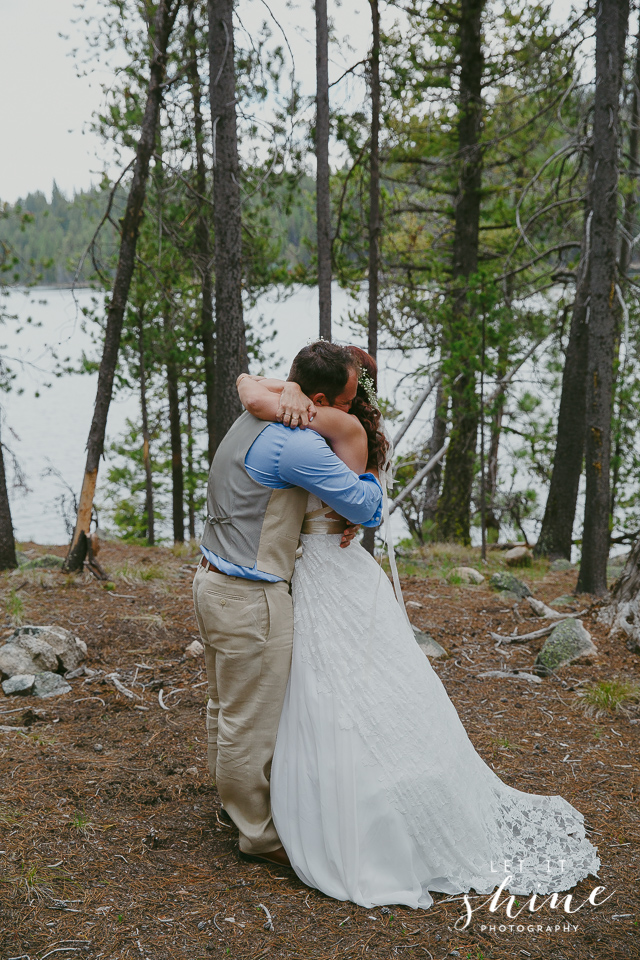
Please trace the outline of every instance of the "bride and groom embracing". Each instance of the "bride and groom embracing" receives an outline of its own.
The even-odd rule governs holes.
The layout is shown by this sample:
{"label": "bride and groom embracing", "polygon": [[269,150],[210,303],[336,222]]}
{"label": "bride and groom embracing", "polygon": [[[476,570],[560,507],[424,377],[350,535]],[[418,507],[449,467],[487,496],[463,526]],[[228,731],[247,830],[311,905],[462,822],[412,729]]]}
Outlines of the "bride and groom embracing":
{"label": "bride and groom embracing", "polygon": [[239,829],[240,857],[291,866],[302,881],[334,898],[370,907],[391,904],[427,908],[434,902],[429,892],[488,894],[502,883],[513,894],[564,892],[600,867],[596,849],[585,836],[584,816],[562,797],[528,794],[505,785],[476,752],[443,685],[419,647],[381,567],[354,539],[355,525],[378,526],[384,498],[378,476],[389,453],[375,399],[376,364],[364,351],[319,341],[299,351],[287,382],[242,375],[237,386],[245,410],[220,444],[210,469],[202,559],[194,580],[194,604],[205,651],[209,698],[207,707],[208,763],[225,810]]}

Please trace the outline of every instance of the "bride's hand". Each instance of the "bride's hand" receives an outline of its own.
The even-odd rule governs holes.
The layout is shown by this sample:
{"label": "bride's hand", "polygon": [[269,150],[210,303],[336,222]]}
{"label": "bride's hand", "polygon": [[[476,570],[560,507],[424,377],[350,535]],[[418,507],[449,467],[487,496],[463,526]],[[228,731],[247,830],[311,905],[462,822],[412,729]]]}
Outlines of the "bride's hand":
{"label": "bride's hand", "polygon": [[313,403],[302,391],[297,383],[287,381],[282,391],[276,418],[286,426],[306,428],[317,412]]}
{"label": "bride's hand", "polygon": [[[340,545],[343,548],[349,546],[359,530],[359,525],[350,523],[347,522],[345,529],[343,532]],[[326,514],[327,519],[344,519],[335,511],[331,511]]]}
{"label": "bride's hand", "polygon": [[351,543],[359,529],[359,525],[353,524],[348,524],[343,532],[341,541],[340,546],[342,548],[347,547]]}

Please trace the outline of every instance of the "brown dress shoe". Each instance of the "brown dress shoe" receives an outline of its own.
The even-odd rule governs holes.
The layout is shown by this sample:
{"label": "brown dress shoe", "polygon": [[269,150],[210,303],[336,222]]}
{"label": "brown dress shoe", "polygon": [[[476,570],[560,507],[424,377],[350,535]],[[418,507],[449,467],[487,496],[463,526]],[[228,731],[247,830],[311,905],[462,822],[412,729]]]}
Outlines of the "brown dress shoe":
{"label": "brown dress shoe", "polygon": [[249,862],[267,863],[292,869],[289,859],[283,847],[281,846],[272,851],[261,854],[249,854],[239,850],[239,855],[242,860]]}

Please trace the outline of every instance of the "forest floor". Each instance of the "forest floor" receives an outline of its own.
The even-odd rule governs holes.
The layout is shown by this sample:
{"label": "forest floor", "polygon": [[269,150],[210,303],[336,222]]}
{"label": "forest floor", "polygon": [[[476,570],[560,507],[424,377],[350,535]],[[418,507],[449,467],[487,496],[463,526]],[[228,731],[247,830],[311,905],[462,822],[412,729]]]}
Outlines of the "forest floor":
{"label": "forest floor", "polygon": [[[513,919],[526,897],[507,914],[505,893],[494,911],[487,895],[469,898],[475,912],[467,929],[460,929],[465,911],[462,898],[435,893],[433,907],[423,911],[401,907],[366,909],[325,897],[282,869],[238,860],[236,833],[218,819],[220,802],[207,772],[204,721],[206,690],[203,661],[183,654],[197,634],[191,599],[194,547],[177,556],[170,549],[139,547],[107,542],[99,557],[112,578],[109,589],[86,573],[74,578],[57,571],[19,570],[0,576],[0,602],[7,610],[5,637],[16,622],[59,625],[75,632],[89,647],[87,667],[96,673],[71,680],[72,692],[54,699],[0,697],[0,958],[43,959],[48,956],[168,960],[226,957],[240,960],[422,957],[470,960],[640,958],[639,894],[640,832],[637,777],[640,709],[593,718],[583,710],[578,692],[590,683],[618,676],[640,679],[640,656],[630,653],[621,640],[610,641],[594,607],[583,619],[598,648],[597,658],[578,661],[541,683],[477,676],[501,667],[530,669],[543,640],[497,647],[489,632],[522,633],[541,625],[524,600],[518,603],[482,586],[450,585],[445,576],[457,562],[480,566],[477,551],[428,550],[418,563],[405,561],[403,583],[412,619],[452,653],[449,659],[432,661],[479,753],[508,784],[530,793],[562,795],[581,810],[602,861],[599,878],[590,875],[571,891],[570,914],[564,912],[565,900]],[[576,571],[551,572],[547,563],[518,573],[546,603],[573,590]],[[64,553],[64,549],[22,544],[27,554]],[[120,682],[138,696],[129,700],[106,676],[117,671]],[[502,569],[500,553],[490,554],[490,569]],[[273,931],[265,930],[266,908],[273,919]],[[587,598],[576,598],[576,610],[589,606]],[[584,903],[597,885],[596,904]]]}

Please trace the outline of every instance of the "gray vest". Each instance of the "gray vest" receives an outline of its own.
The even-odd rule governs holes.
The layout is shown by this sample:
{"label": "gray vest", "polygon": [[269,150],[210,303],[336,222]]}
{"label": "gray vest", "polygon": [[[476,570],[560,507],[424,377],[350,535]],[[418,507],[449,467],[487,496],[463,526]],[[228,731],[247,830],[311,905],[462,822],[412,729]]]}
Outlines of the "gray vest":
{"label": "gray vest", "polygon": [[209,474],[207,498],[207,519],[202,540],[203,546],[222,558],[239,565],[250,567],[257,565],[257,569],[290,581],[308,497],[308,492],[299,487],[276,489],[266,487],[253,480],[243,464],[251,445],[269,424],[245,411],[232,426],[217,449]]}

